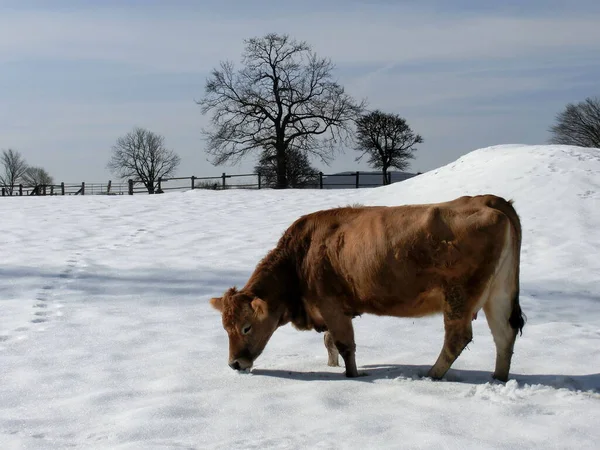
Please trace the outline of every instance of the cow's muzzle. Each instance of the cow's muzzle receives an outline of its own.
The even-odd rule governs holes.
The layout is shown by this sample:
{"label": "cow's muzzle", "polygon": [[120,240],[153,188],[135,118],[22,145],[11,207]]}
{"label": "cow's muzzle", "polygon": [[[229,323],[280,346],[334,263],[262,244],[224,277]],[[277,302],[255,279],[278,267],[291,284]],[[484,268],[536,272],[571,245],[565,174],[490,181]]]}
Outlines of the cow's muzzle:
{"label": "cow's muzzle", "polygon": [[252,366],[252,361],[246,358],[236,358],[238,359],[231,360],[229,363],[229,367],[230,367],[235,370],[241,371],[242,370],[250,369]]}

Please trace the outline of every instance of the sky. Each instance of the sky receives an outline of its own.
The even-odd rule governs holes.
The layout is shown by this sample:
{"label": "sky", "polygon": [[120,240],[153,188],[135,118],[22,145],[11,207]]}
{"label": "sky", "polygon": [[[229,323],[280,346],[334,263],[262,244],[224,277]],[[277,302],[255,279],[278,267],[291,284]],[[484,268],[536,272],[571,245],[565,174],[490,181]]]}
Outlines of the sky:
{"label": "sky", "polygon": [[[116,177],[106,168],[115,140],[138,125],[163,135],[166,145],[182,157],[177,176],[204,176],[251,172],[256,159],[250,157],[235,165],[213,166],[206,152],[202,129],[209,126],[209,116],[204,116],[195,101],[202,98],[207,75],[224,60],[232,60],[239,69],[245,39],[273,32],[286,33],[297,40],[306,41],[319,56],[330,58],[336,67],[333,75],[354,98],[367,100],[369,108],[402,115],[425,142],[418,146],[409,171],[424,172],[445,164],[477,148],[502,144],[546,144],[555,115],[568,103],[600,95],[600,1],[516,1],[437,0],[405,1],[308,0],[301,2],[221,0],[182,0],[28,1],[0,0],[0,149],[18,149],[29,164],[46,168],[57,182],[102,182]],[[355,162],[358,152],[348,147],[328,166],[314,160],[314,165],[326,173],[369,169],[365,161]]]}

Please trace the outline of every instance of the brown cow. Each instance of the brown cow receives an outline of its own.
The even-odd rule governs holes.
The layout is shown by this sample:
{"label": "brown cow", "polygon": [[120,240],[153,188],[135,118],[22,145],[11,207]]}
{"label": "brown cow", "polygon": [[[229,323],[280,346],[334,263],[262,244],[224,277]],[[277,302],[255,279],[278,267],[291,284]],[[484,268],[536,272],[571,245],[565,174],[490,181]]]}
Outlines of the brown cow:
{"label": "brown cow", "polygon": [[445,331],[444,345],[428,376],[437,379],[443,377],[464,348],[472,339],[472,319],[482,307],[496,345],[495,379],[507,381],[516,337],[525,324],[519,303],[519,283],[521,232],[520,220],[510,201],[491,195],[460,198],[444,203],[390,207],[346,207],[320,211],[300,217],[284,232],[277,245],[258,265],[243,289],[230,288],[222,297],[210,299],[211,305],[221,312],[223,325],[229,336],[229,365],[236,370],[250,369],[278,327],[291,322],[297,329],[323,331],[330,366],[337,366],[339,353],[344,359],[347,377],[358,377],[352,318],[363,313],[402,317],[419,317],[443,312]]}

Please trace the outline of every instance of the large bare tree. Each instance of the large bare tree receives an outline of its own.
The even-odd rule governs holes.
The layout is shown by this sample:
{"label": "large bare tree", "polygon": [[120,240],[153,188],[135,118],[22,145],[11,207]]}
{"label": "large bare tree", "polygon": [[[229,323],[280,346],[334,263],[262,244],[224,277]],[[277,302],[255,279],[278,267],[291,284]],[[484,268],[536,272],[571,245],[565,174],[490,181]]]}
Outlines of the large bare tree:
{"label": "large bare tree", "polygon": [[151,195],[155,192],[159,178],[173,175],[180,163],[180,157],[171,150],[165,147],[164,137],[141,127],[136,127],[130,132],[118,139],[112,149],[112,155],[107,167],[115,174],[123,179],[131,178],[142,182]]}
{"label": "large bare tree", "polygon": [[19,152],[11,149],[3,150],[0,160],[3,166],[3,173],[0,173],[0,183],[5,189],[9,195],[12,195],[15,185],[19,184],[28,167],[26,162]]}
{"label": "large bare tree", "polygon": [[551,126],[549,131],[553,134],[549,143],[565,145],[571,145],[585,147],[600,148],[600,98],[586,98],[585,101],[575,104],[571,103],[566,106],[564,110],[557,115],[555,125]]}
{"label": "large bare tree", "polygon": [[327,164],[331,160],[336,146],[342,144],[349,136],[349,128],[365,104],[355,102],[332,77],[333,65],[330,60],[318,57],[307,43],[294,40],[287,35],[269,34],[265,36],[245,40],[245,50],[242,57],[243,68],[236,71],[232,62],[221,62],[220,68],[214,69],[206,81],[204,98],[198,102],[204,115],[212,111],[211,130],[203,132],[207,137],[207,153],[214,157],[213,164],[218,165],[228,161],[237,162],[251,151],[265,153],[276,160],[278,189],[289,187],[286,168],[290,147],[304,154],[314,154]]}
{"label": "large bare tree", "polygon": [[422,136],[415,134],[404,118],[396,114],[384,113],[378,109],[360,117],[356,123],[356,150],[363,152],[356,158],[357,162],[365,156],[369,158],[368,163],[372,168],[382,169],[383,184],[388,184],[389,180],[387,173],[389,168],[393,167],[403,171],[409,167],[409,160],[414,158],[415,145],[423,142]]}

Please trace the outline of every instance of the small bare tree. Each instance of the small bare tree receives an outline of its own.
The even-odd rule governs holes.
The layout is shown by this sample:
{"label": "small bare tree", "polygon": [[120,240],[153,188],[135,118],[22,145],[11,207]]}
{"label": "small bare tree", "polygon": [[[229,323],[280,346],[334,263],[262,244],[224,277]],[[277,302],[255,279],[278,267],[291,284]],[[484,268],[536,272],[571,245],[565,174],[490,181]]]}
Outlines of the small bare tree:
{"label": "small bare tree", "polygon": [[407,123],[405,119],[395,114],[384,113],[376,110],[360,117],[356,123],[356,139],[357,143],[356,150],[363,152],[355,161],[359,161],[366,154],[369,158],[369,166],[382,170],[383,184],[389,184],[389,179],[387,173],[389,168],[393,167],[403,171],[409,167],[409,160],[414,158],[415,145],[424,141],[420,134],[415,134]]}
{"label": "small bare tree", "polygon": [[134,178],[141,181],[151,195],[156,192],[158,179],[174,174],[180,163],[180,157],[171,150],[167,149],[164,144],[164,137],[143,128],[137,127],[130,132],[118,139],[112,149],[112,155],[107,167],[115,174],[122,179]]}
{"label": "small bare tree", "polygon": [[277,172],[276,188],[288,188],[287,169],[289,148],[318,157],[327,164],[332,157],[336,144],[341,144],[349,134],[349,126],[358,115],[363,107],[346,94],[344,88],[332,79],[333,64],[327,59],[319,58],[306,43],[293,40],[287,35],[269,34],[263,37],[246,40],[242,61],[244,66],[241,70],[235,72],[233,62],[222,62],[219,69],[214,69],[205,86],[205,97],[199,103],[203,114],[213,111],[211,122],[214,130],[203,133],[207,136],[207,154],[214,156],[213,164],[218,165],[230,161],[238,161],[250,152],[267,152],[275,157]]}
{"label": "small bare tree", "polygon": [[4,173],[0,175],[0,183],[5,189],[8,195],[12,195],[15,186],[22,181],[22,178],[26,171],[28,166],[20,152],[10,149],[2,151],[2,155],[0,159],[4,169]]}
{"label": "small bare tree", "polygon": [[53,179],[46,170],[40,167],[28,167],[22,177],[23,183],[35,188],[35,189],[39,189],[39,187],[52,185],[55,181]]}
{"label": "small bare tree", "polygon": [[585,101],[575,104],[569,103],[563,111],[558,114],[556,118],[556,124],[552,126],[549,130],[552,134],[550,143],[564,145],[571,145],[585,147],[600,148],[600,98],[586,98]]}

